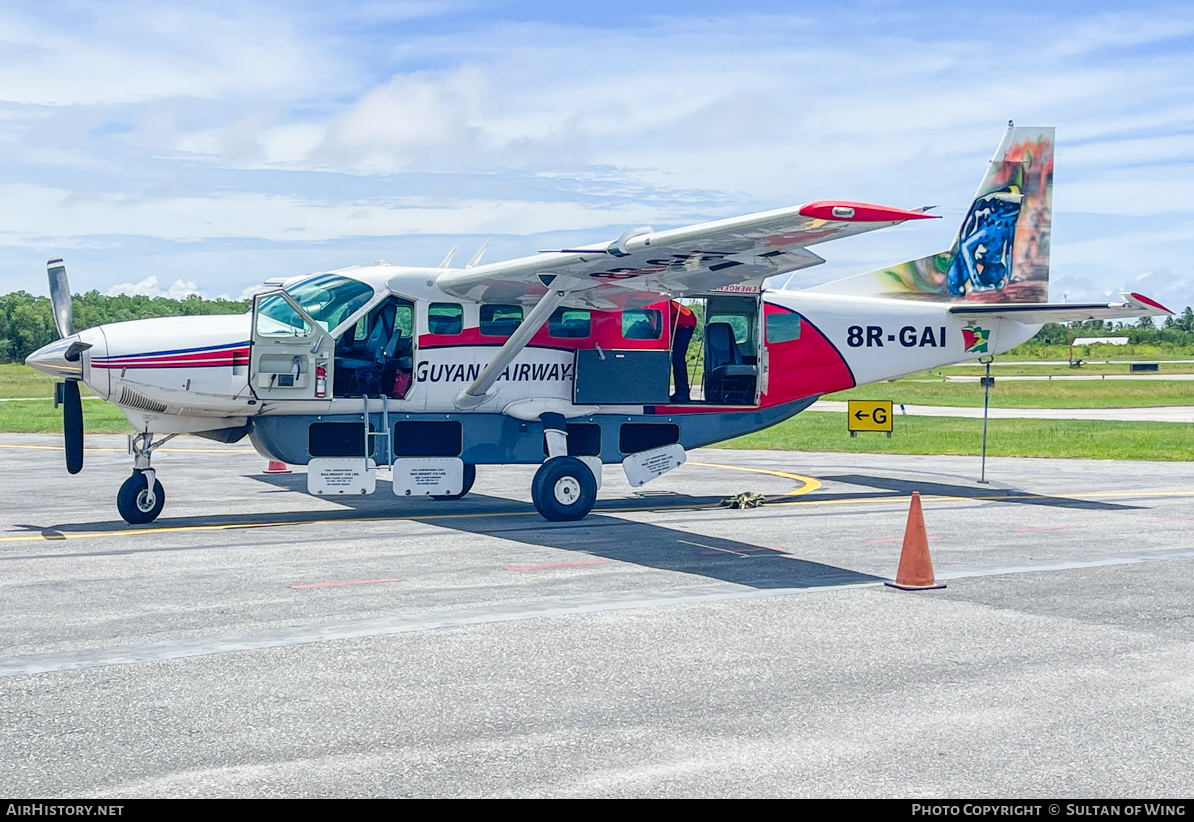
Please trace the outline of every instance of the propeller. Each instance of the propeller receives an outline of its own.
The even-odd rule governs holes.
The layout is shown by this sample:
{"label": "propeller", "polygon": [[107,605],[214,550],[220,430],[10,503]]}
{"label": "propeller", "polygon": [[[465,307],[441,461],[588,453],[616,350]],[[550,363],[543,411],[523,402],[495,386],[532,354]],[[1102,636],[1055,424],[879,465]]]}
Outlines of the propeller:
{"label": "propeller", "polygon": [[60,384],[59,394],[63,409],[63,427],[67,469],[70,474],[77,474],[82,470],[84,453],[82,409],[78,381],[69,380]]}
{"label": "propeller", "polygon": [[76,333],[73,323],[73,312],[71,296],[65,265],[61,258],[52,258],[47,263],[47,274],[49,282],[51,301],[55,323],[61,338],[72,336]]}
{"label": "propeller", "polygon": [[[82,470],[84,453],[82,408],[78,380],[72,376],[56,386],[56,405],[61,404],[63,408],[63,427],[67,469],[70,474],[77,474]],[[75,335],[71,295],[65,266],[62,258],[52,258],[47,263],[47,272],[54,320],[61,339]],[[60,356],[67,362],[79,364],[82,353],[92,346],[75,339]],[[82,370],[80,363],[78,373],[81,378]]]}

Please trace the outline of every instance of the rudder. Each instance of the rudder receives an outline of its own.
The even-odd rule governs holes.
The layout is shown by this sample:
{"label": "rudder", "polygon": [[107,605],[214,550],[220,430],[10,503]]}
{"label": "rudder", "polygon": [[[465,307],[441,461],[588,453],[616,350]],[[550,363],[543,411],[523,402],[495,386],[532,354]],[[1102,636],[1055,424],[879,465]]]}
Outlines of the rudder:
{"label": "rudder", "polygon": [[1054,143],[1053,127],[1016,127],[1010,124],[949,250],[811,289],[820,292],[954,302],[1041,303],[1048,301],[1049,255]]}

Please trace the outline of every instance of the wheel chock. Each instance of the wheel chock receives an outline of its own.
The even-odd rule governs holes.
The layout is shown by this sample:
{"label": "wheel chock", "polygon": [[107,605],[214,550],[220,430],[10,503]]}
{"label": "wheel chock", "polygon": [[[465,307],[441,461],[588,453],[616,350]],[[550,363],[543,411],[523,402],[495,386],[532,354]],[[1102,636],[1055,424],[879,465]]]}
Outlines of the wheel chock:
{"label": "wheel chock", "polygon": [[945,588],[946,584],[936,584],[930,558],[927,538],[919,492],[913,491],[899,565],[895,582],[885,582],[887,586],[903,590],[925,590]]}

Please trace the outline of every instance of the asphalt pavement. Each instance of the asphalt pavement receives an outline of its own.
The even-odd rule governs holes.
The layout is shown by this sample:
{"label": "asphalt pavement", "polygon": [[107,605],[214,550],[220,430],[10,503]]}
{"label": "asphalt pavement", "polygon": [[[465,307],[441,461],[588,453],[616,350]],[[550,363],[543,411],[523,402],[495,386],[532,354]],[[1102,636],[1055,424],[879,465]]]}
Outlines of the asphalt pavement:
{"label": "asphalt pavement", "polygon": [[[529,506],[530,467],[481,467],[474,493],[454,503],[394,498],[383,478],[374,496],[339,500],[307,496],[303,472],[270,476],[252,449],[180,437],[154,456],[168,499],[161,519],[149,526],[129,527],[115,515],[114,494],[132,466],[119,437],[90,437],[83,474],[68,476],[53,437],[4,435],[0,522],[0,783],[12,797],[367,796],[651,796],[1188,797],[1194,790],[1194,464],[997,458],[986,461],[990,485],[977,483],[978,458],[700,450],[688,464],[637,491],[607,465],[597,510],[581,523],[544,523]],[[934,569],[943,591],[892,590],[912,491],[920,491]],[[732,511],[717,503],[746,490],[768,496],[761,508]]]}

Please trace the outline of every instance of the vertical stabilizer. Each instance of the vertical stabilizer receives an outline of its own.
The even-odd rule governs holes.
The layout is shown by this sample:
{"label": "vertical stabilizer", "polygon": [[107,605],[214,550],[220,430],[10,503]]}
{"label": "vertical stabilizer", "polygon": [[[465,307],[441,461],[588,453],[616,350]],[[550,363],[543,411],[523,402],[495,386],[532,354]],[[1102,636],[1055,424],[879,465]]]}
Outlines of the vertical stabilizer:
{"label": "vertical stabilizer", "polygon": [[954,302],[1036,303],[1048,300],[1049,252],[1051,223],[1054,129],[1050,127],[1015,127],[1010,123],[949,250],[812,289],[821,292]]}

